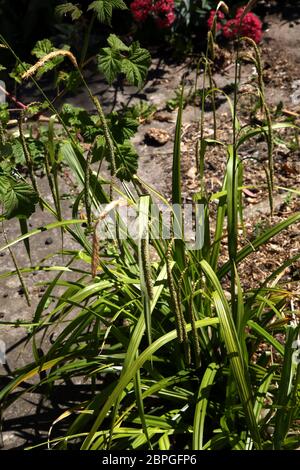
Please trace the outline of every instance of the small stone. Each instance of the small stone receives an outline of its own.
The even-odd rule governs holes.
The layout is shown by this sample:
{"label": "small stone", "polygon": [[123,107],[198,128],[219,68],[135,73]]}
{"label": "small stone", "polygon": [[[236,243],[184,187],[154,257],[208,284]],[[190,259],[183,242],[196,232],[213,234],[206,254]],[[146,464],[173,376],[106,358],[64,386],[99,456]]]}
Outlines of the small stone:
{"label": "small stone", "polygon": [[162,129],[158,128],[149,128],[147,132],[145,134],[145,142],[149,145],[156,146],[160,146],[164,145],[171,139],[170,134],[166,131]]}
{"label": "small stone", "polygon": [[45,241],[45,245],[51,245],[53,243],[53,239],[50,237],[48,237]]}
{"label": "small stone", "polygon": [[172,119],[172,115],[168,112],[164,112],[162,111],[160,112],[156,112],[155,115],[155,120],[162,122],[171,122],[173,118]]}

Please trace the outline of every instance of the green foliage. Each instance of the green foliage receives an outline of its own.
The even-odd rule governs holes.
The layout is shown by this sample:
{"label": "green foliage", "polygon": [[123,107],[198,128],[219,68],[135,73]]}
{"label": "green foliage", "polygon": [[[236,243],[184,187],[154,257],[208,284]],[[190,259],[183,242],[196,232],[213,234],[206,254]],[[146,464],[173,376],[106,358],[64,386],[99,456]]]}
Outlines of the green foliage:
{"label": "green foliage", "polygon": [[55,50],[53,46],[53,45],[49,39],[43,39],[45,40],[38,41],[32,51],[32,55],[36,56],[39,59],[43,57],[51,52]]}
{"label": "green foliage", "polygon": [[133,42],[130,46],[126,46],[122,41],[113,34],[108,37],[108,43],[110,47],[103,48],[98,56],[98,65],[99,69],[104,75],[107,80],[110,84],[116,79],[119,73],[124,73],[129,83],[138,87],[141,87],[146,77],[150,62],[150,53],[145,49],[141,48],[139,42]]}
{"label": "green foliage", "polygon": [[[111,20],[114,9],[124,10],[128,8],[123,0],[97,0],[90,2],[87,8],[87,11],[91,11],[95,14],[100,23],[111,25]],[[54,9],[56,13],[59,18],[63,18],[64,16],[69,15],[73,21],[80,19],[83,14],[82,10],[79,6],[79,4],[75,4],[71,2],[67,2],[59,5]]]}
{"label": "green foliage", "polygon": [[148,121],[149,120],[153,117],[157,110],[156,106],[151,103],[147,101],[143,101],[141,100],[140,102],[136,104],[131,107],[129,107],[124,111],[126,115],[127,116],[137,120],[140,122]]}
{"label": "green foliage", "polygon": [[[52,42],[48,39],[43,39],[45,40],[38,41],[32,51],[32,55],[33,55],[39,59],[41,59],[45,56],[51,52],[59,50],[53,46]],[[52,70],[64,61],[64,56],[57,56],[48,61],[38,69],[37,74],[37,78],[39,79],[47,72]],[[62,49],[68,50],[69,46],[65,45]]]}
{"label": "green foliage", "polygon": [[73,70],[69,72],[61,70],[60,70],[57,77],[56,84],[59,88],[62,85],[66,91],[73,92],[73,93],[77,91],[82,82],[80,75],[77,70]]}
{"label": "green foliage", "polygon": [[70,126],[75,132],[81,131],[83,134],[87,128],[91,126],[95,128],[95,124],[92,119],[92,118],[84,108],[76,107],[70,104],[66,103],[62,107],[60,115],[62,120],[66,126]]}
{"label": "green foliage", "polygon": [[21,182],[16,180],[10,176],[0,173],[0,201],[3,205],[5,211],[4,216],[6,219],[19,218],[29,218],[31,214],[35,211],[35,206],[38,201],[38,196],[31,186],[25,182]]}
{"label": "green foliage", "polygon": [[138,154],[129,140],[124,140],[123,144],[118,144],[117,147],[116,161],[117,173],[118,178],[122,181],[122,180],[131,181],[133,177],[137,171],[138,167]]}
{"label": "green foliage", "polygon": [[118,9],[123,10],[127,9],[127,7],[123,0],[96,0],[89,4],[88,10],[92,10],[96,15],[98,19],[101,23],[107,24],[111,26],[111,19],[113,11],[113,9]]}
{"label": "green foliage", "polygon": [[8,105],[7,103],[1,103],[0,106],[0,120],[2,124],[3,127],[7,127],[6,126],[9,120],[9,116]]}
{"label": "green foliage", "polygon": [[[26,167],[26,161],[23,148],[19,137],[12,137],[3,144],[0,144],[0,168],[6,171],[10,171],[15,167],[19,168]],[[44,146],[45,136],[41,129],[41,134],[40,139],[35,139],[29,136],[25,139],[35,168],[42,166],[44,155],[45,150]]]}
{"label": "green foliage", "polygon": [[55,9],[55,11],[58,17],[62,18],[63,16],[70,15],[72,20],[74,21],[78,20],[81,16],[83,12],[82,11],[78,6],[70,2],[68,2],[61,5],[58,5]]}
{"label": "green foliage", "polygon": [[24,62],[18,62],[11,72],[10,71],[9,76],[15,80],[18,84],[21,84],[22,82],[22,78],[21,78],[25,71],[29,69],[31,66],[31,64]]}
{"label": "green foliage", "polygon": [[[130,181],[137,170],[138,164],[138,156],[129,139],[136,133],[139,124],[138,121],[130,116],[130,111],[121,111],[117,112],[113,112],[107,115],[107,120],[111,134],[116,146],[116,168],[119,179]],[[92,148],[93,162],[101,161],[105,158],[111,165],[109,150],[107,146],[102,127],[100,125],[98,115],[91,116],[82,108],[75,107],[69,104],[65,104],[62,108],[60,116],[65,125],[69,127],[71,132],[76,135],[80,134],[84,139],[84,141],[92,144]]]}
{"label": "green foliage", "polygon": [[128,116],[126,112],[125,113],[121,112],[113,112],[109,114],[108,119],[110,126],[111,131],[114,138],[118,143],[122,143],[126,140],[134,136],[137,131],[138,127],[138,123],[137,119]]}

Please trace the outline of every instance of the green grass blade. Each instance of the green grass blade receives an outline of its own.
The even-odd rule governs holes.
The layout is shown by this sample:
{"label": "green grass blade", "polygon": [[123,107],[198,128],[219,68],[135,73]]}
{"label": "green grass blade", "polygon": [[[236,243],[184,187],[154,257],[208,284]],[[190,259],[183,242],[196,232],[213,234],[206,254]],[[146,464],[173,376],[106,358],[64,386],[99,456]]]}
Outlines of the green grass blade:
{"label": "green grass blade", "polygon": [[[88,450],[94,438],[95,433],[99,428],[106,416],[108,412],[127,385],[133,378],[136,373],[143,365],[146,361],[150,360],[153,354],[164,345],[177,338],[177,330],[172,330],[172,331],[164,335],[155,341],[132,363],[130,367],[119,380],[117,385],[98,415],[87,437],[82,446],[82,450]],[[195,323],[196,328],[205,328],[203,327],[214,325],[219,323],[219,318],[206,318]],[[191,331],[191,325],[190,324],[186,325],[186,332]]]}
{"label": "green grass blade", "polygon": [[[19,221],[20,226],[21,234],[26,236],[27,232],[28,234],[28,229],[27,220],[22,218],[20,218]],[[31,261],[30,245],[28,237],[24,239],[24,244],[29,260]]]}
{"label": "green grass blade", "polygon": [[298,327],[288,326],[286,330],[286,336],[285,349],[281,377],[275,407],[278,406],[275,419],[275,424],[273,444],[274,450],[281,450],[285,437],[286,437],[290,427],[296,405],[291,399],[293,396],[293,391],[295,391],[295,396],[299,391],[299,381],[300,377],[298,372],[300,368],[300,364],[293,360],[293,355],[296,348],[292,344],[298,340],[300,325]]}
{"label": "green grass blade", "polygon": [[203,450],[204,429],[207,407],[209,399],[210,390],[214,382],[216,373],[220,367],[215,363],[211,363],[206,370],[202,379],[201,384],[199,388],[194,416],[193,429],[193,439],[192,450]]}
{"label": "green grass blade", "polygon": [[251,391],[250,382],[246,368],[243,360],[241,348],[237,336],[231,316],[217,291],[212,293],[212,297],[220,320],[227,352],[229,357],[239,396],[245,412],[245,416],[248,426],[250,434],[259,450],[261,447],[261,443],[259,431],[255,417],[254,410],[253,399]]}
{"label": "green grass blade", "polygon": [[0,248],[0,252],[1,252],[14,245],[20,242],[38,234],[42,232],[62,227],[67,227],[70,225],[82,224],[85,220],[80,220],[73,219],[69,220],[66,220],[54,222],[38,228],[31,231],[23,235],[18,237],[12,241],[1,247]]}
{"label": "green grass blade", "polygon": [[[173,154],[172,181],[172,203],[180,208],[182,203],[181,188],[181,137],[182,121],[183,103],[184,89],[182,86],[177,116]],[[181,269],[185,266],[184,244],[183,239],[175,239],[175,259]],[[174,217],[174,228],[175,234],[178,233],[180,234],[183,230],[182,214],[176,214]]]}
{"label": "green grass blade", "polygon": [[233,146],[229,145],[228,148],[228,156],[227,173],[226,171],[227,179],[227,220],[228,242],[228,246],[229,256],[231,261],[235,261],[236,256],[237,244],[237,215],[238,213],[237,209],[238,205],[238,186],[237,167],[238,163],[237,158],[234,151]]}
{"label": "green grass blade", "polygon": [[271,345],[283,356],[284,354],[284,346],[269,333],[261,326],[252,320],[248,320],[247,325],[252,329],[268,342]]}

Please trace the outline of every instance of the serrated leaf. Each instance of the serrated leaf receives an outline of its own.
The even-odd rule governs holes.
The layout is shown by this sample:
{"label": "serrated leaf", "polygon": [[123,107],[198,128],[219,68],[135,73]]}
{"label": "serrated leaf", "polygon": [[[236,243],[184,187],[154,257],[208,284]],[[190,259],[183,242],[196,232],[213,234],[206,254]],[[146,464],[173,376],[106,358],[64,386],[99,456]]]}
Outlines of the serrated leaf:
{"label": "serrated leaf", "polygon": [[126,140],[130,139],[136,132],[139,124],[137,120],[130,117],[125,116],[117,112],[112,112],[108,117],[110,124],[110,129],[114,138],[117,143],[122,143]]}
{"label": "serrated leaf", "polygon": [[5,127],[7,124],[9,120],[9,116],[8,105],[7,103],[4,103],[0,104],[0,120],[3,126]]}
{"label": "serrated leaf", "polygon": [[95,144],[93,147],[92,152],[92,163],[94,163],[100,161],[109,154],[107,153],[106,148],[106,140],[104,136],[105,135],[98,135]]}
{"label": "serrated leaf", "polygon": [[54,50],[54,47],[52,43],[49,39],[42,39],[44,40],[37,41],[31,53],[39,59],[43,57],[48,54]]}
{"label": "serrated leaf", "polygon": [[49,108],[49,104],[45,101],[43,102],[34,102],[29,104],[26,111],[26,115],[31,117],[38,113],[45,110]]}
{"label": "serrated leaf", "polygon": [[[39,59],[43,58],[46,55],[57,50],[49,39],[45,39],[37,42],[34,47],[31,54],[35,56]],[[36,75],[38,80],[47,72],[57,67],[60,63],[64,61],[64,57],[60,55],[61,56],[54,57],[39,68]],[[64,44],[63,49],[68,51],[70,47]]]}
{"label": "serrated leaf", "polygon": [[95,121],[94,116],[90,116],[85,109],[79,107],[75,107],[70,104],[64,104],[62,108],[60,116],[66,126],[71,127],[72,131],[79,132],[84,138],[85,142],[92,142],[96,136],[100,131],[98,124],[99,117]]}
{"label": "serrated leaf", "polygon": [[38,201],[38,196],[31,186],[26,183],[22,182],[16,182],[13,178],[6,176],[2,175],[0,178],[0,186],[2,190],[0,194],[1,200],[3,204],[5,212],[5,218],[10,219],[15,217],[20,218],[28,218],[35,210],[35,206]]}
{"label": "serrated leaf", "polygon": [[117,77],[117,76],[121,71],[121,57],[120,52],[116,50],[109,47],[101,49],[100,55],[97,56],[98,68],[104,75],[110,85]]}
{"label": "serrated leaf", "polygon": [[[24,165],[26,162],[22,145],[19,138],[15,138],[10,142],[5,143],[4,145],[0,145],[0,162],[11,162],[10,164],[11,166]],[[31,138],[27,138],[26,140],[29,151],[32,158],[35,164],[42,160],[44,156],[44,147],[42,142],[38,140]]]}
{"label": "serrated leaf", "polygon": [[134,42],[129,49],[129,54],[127,58],[122,58],[121,70],[125,75],[130,84],[140,87],[143,83],[146,78],[151,59],[150,53],[147,50],[140,47],[139,42]]}
{"label": "serrated leaf", "polygon": [[76,70],[72,70],[71,72],[61,71],[59,72],[56,83],[58,85],[62,83],[66,90],[73,92],[77,91],[81,83],[81,78],[79,72]]}
{"label": "serrated leaf", "polygon": [[73,4],[70,2],[68,2],[58,6],[55,8],[55,12],[59,17],[63,17],[65,15],[70,15],[72,20],[74,21],[78,20],[81,16],[82,15],[82,11],[78,6],[78,4]]}
{"label": "serrated leaf", "polygon": [[124,44],[122,40],[121,40],[114,34],[110,34],[110,35],[107,40],[107,41],[110,46],[111,47],[120,51],[128,51],[129,49],[129,47]]}
{"label": "serrated leaf", "polygon": [[15,67],[9,74],[10,77],[14,79],[17,83],[21,84],[22,82],[22,78],[21,78],[25,71],[27,71],[31,66],[32,65],[25,62],[20,62],[22,63],[18,63]]}
{"label": "serrated leaf", "polygon": [[16,164],[23,163],[25,162],[22,146],[19,140],[15,139],[11,142],[7,142],[3,145],[0,145],[0,161],[11,160]]}
{"label": "serrated leaf", "polygon": [[76,107],[70,104],[66,103],[67,104],[64,104],[61,110],[61,117],[63,121],[66,125],[78,128],[80,128],[87,125],[92,123],[92,122],[89,115],[85,109],[80,107]]}
{"label": "serrated leaf", "polygon": [[116,155],[116,159],[117,175],[120,180],[130,181],[135,173],[137,172],[138,166],[138,154],[133,146],[130,141],[126,141],[122,144],[118,145],[118,151]]}
{"label": "serrated leaf", "polygon": [[94,1],[89,5],[88,10],[91,10],[95,12],[99,21],[102,23],[106,24],[111,25],[111,20],[113,9],[119,9],[123,10],[127,9],[127,7],[123,0],[97,0],[95,1]]}

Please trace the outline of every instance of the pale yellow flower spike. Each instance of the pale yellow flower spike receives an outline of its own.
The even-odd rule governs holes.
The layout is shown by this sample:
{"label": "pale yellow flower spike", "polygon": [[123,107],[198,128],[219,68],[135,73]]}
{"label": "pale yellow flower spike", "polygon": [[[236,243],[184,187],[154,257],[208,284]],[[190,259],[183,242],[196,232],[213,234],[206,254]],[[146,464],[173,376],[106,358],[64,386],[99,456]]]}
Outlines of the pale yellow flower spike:
{"label": "pale yellow flower spike", "polygon": [[58,50],[56,51],[51,52],[40,59],[36,64],[31,67],[22,75],[22,79],[27,79],[34,75],[45,63],[54,58],[58,56],[64,56],[68,57],[76,69],[78,66],[76,59],[73,54],[69,51],[65,50]]}

